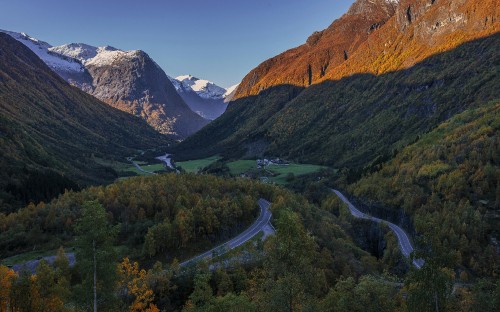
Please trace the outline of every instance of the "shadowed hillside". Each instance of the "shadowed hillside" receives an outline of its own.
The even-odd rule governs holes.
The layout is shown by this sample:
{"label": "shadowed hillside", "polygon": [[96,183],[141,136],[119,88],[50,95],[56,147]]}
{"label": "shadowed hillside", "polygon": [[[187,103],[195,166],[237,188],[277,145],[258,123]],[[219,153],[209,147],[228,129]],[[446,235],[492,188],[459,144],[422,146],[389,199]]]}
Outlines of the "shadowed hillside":
{"label": "shadowed hillside", "polygon": [[94,161],[94,157],[123,160],[137,149],[166,144],[167,139],[138,118],[112,108],[80,90],[70,86],[51,70],[29,49],[8,35],[0,33],[0,144],[2,152],[0,159],[1,176],[0,181],[0,210],[11,210],[29,201],[47,200],[67,188],[76,188],[77,184],[100,183],[113,181],[117,176],[112,168],[103,166]]}
{"label": "shadowed hillside", "polygon": [[455,49],[432,56],[409,68],[377,76],[369,74],[358,74],[335,81],[327,81],[305,88],[288,85],[277,86],[261,92],[258,96],[241,98],[231,103],[226,113],[196,134],[185,141],[178,148],[179,157],[209,156],[222,151],[224,155],[232,157],[251,156],[266,153],[304,161],[338,166],[363,167],[384,157],[391,155],[394,149],[398,149],[414,140],[417,136],[428,131],[445,120],[469,107],[476,107],[500,96],[496,87],[500,83],[495,68],[499,61],[497,50],[500,35],[495,35],[465,43]]}

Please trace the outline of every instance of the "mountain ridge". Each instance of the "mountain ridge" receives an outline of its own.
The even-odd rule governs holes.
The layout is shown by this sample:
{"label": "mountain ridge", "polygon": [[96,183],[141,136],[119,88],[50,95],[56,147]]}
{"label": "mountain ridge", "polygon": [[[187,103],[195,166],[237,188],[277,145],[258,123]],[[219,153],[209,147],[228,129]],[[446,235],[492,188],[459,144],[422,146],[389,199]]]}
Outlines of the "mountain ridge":
{"label": "mountain ridge", "polygon": [[9,35],[0,32],[0,120],[0,144],[2,151],[0,158],[0,210],[5,211],[12,211],[24,203],[47,200],[67,189],[93,184],[107,183],[117,178],[117,173],[110,167],[99,163],[96,158],[123,161],[125,157],[135,153],[139,149],[145,149],[167,144],[172,142],[149,126],[143,120],[115,109],[75,87],[71,86],[52,70],[30,49]]}
{"label": "mountain ridge", "polygon": [[158,131],[164,134],[176,135],[183,138],[195,132],[208,123],[208,121],[191,111],[185,102],[177,93],[164,71],[142,50],[124,51],[109,46],[95,47],[85,44],[70,44],[54,47],[47,43],[23,34],[7,31],[2,31],[12,36],[30,48],[58,74],[68,82],[114,107],[140,117],[144,119]]}
{"label": "mountain ridge", "polygon": [[[385,10],[377,10],[373,18],[366,20],[360,16],[344,15],[321,34],[313,34],[305,45],[285,52],[264,62],[246,76],[225,113],[199,133],[182,142],[176,149],[179,159],[222,154],[228,157],[257,157],[270,154],[296,160],[344,167],[362,167],[404,145],[449,117],[471,106],[477,106],[499,96],[494,91],[498,79],[492,69],[499,60],[494,48],[498,38],[499,25],[493,1],[483,1],[480,5],[473,1],[440,1],[433,4],[418,0],[404,1],[393,7],[392,16],[373,29],[369,24],[388,16]],[[326,54],[317,53],[313,63],[302,62],[311,56],[308,46],[316,46],[323,41],[322,51],[337,49],[338,65],[325,67],[322,59]],[[347,57],[343,54],[341,43],[348,40],[335,41],[328,45],[328,40],[339,37],[365,38],[363,42],[358,42],[355,50],[347,50]],[[461,16],[466,13],[467,19],[453,19],[441,29],[433,29],[437,21],[449,16]],[[434,30],[433,40],[427,45],[420,45],[421,35],[414,35]],[[343,32],[346,27],[358,26],[363,25],[357,35]],[[408,7],[412,8],[410,16],[411,23],[405,18]],[[292,69],[291,73],[281,70],[285,63]],[[304,55],[293,55],[301,50],[305,50]],[[289,58],[295,62],[284,62],[282,58]],[[199,155],[191,151],[195,145]],[[393,131],[400,126],[402,131]],[[284,75],[274,77],[279,72]],[[309,73],[307,64],[311,64]]]}

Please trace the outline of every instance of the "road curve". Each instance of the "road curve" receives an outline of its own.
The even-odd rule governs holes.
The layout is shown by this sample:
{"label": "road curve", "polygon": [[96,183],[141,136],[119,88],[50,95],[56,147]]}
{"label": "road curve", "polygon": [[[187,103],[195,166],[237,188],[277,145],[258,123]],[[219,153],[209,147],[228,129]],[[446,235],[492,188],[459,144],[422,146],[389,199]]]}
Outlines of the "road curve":
{"label": "road curve", "polygon": [[[400,250],[405,257],[409,257],[414,249],[411,243],[407,234],[398,226],[388,221],[378,218],[370,216],[362,212],[355,207],[341,192],[337,190],[331,189],[343,202],[347,204],[352,215],[357,218],[365,219],[370,220],[374,222],[380,223],[382,222],[388,225],[390,229],[394,232],[398,240]],[[423,259],[414,259],[413,264],[416,268],[420,269],[424,263]]]}
{"label": "road curve", "polygon": [[272,215],[269,209],[271,203],[267,200],[260,198],[258,202],[260,209],[260,214],[256,221],[248,228],[237,236],[229,241],[214,248],[197,256],[179,264],[182,267],[191,265],[202,259],[209,259],[214,256],[218,256],[223,254],[245,243],[251,239],[261,231],[265,227],[270,223],[270,219]]}
{"label": "road curve", "polygon": [[[261,198],[258,202],[260,209],[260,214],[258,218],[251,226],[234,238],[229,241],[184,262],[180,264],[181,267],[193,264],[202,259],[208,259],[215,255],[221,255],[245,243],[251,239],[267,226],[269,225],[271,231],[275,231],[270,222],[272,214],[269,209],[271,202]],[[26,270],[34,273],[41,259],[29,261],[20,264],[16,264],[12,267],[14,271],[19,272],[23,270]],[[66,253],[70,263],[70,267],[74,266],[76,262],[76,258],[74,253]],[[50,263],[53,263],[56,256],[50,256],[42,258]]]}

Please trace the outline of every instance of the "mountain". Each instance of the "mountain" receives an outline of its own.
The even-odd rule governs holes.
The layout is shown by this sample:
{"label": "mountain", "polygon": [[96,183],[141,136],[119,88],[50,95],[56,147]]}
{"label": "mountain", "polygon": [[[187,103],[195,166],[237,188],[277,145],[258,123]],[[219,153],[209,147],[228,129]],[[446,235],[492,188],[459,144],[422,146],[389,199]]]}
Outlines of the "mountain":
{"label": "mountain", "polygon": [[500,97],[498,90],[499,81],[495,69],[498,64],[499,19],[495,1],[450,0],[434,1],[412,0],[393,1],[373,0],[357,0],[348,12],[325,29],[310,36],[304,44],[265,61],[243,79],[225,113],[198,133],[181,143],[176,150],[178,159],[220,154],[230,157],[251,157],[264,154],[284,157],[293,160],[331,165],[337,167],[361,168],[379,161],[452,116],[471,107],[476,107]]}
{"label": "mountain", "polygon": [[[134,154],[137,150],[166,145],[169,141],[140,119],[111,107],[75,87],[71,86],[48,67],[32,50],[6,34],[0,32],[0,147],[2,151],[0,158],[0,212],[11,211],[29,202],[46,201],[64,190],[90,184],[111,182],[117,178],[116,172],[109,166],[102,165],[99,159],[104,159],[108,161],[123,160],[128,156]],[[43,47],[44,43],[38,42],[38,46]],[[59,65],[64,63],[54,62]],[[68,64],[74,64],[71,60]]]}
{"label": "mountain", "polygon": [[112,106],[129,113],[141,117],[161,133],[177,135],[183,138],[195,132],[208,123],[208,121],[193,113],[178,94],[165,73],[145,52],[139,50],[129,51],[123,51],[109,46],[101,47],[95,47],[85,44],[75,43],[55,47],[24,34],[4,31],[30,48],[52,69],[67,81]]}
{"label": "mountain", "polygon": [[68,81],[73,81],[77,78],[83,82],[79,87],[83,87],[83,84],[90,89],[92,82],[91,78],[86,71],[85,67],[77,59],[70,56],[65,56],[51,51],[52,46],[46,42],[34,38],[25,33],[20,33],[2,30],[0,28],[0,31],[9,35],[22,43],[29,48],[53,70],[57,73],[64,79]]}
{"label": "mountain", "polygon": [[176,90],[192,110],[204,118],[211,120],[215,119],[221,115],[227,108],[227,104],[234,95],[234,91],[238,85],[225,89],[207,80],[200,79],[190,75],[185,75],[174,78],[169,77]]}

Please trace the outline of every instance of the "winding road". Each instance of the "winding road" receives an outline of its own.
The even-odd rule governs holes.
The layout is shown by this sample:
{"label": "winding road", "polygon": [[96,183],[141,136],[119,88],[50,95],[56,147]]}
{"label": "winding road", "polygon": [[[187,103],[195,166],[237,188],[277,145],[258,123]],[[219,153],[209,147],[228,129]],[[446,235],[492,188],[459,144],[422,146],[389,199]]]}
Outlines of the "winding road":
{"label": "winding road", "polygon": [[227,242],[197,256],[186,261],[181,263],[180,266],[183,267],[188,266],[195,263],[200,260],[205,259],[209,259],[215,256],[219,256],[226,253],[231,250],[236,248],[249,241],[250,240],[261,231],[263,231],[266,227],[270,226],[270,219],[272,215],[269,209],[271,203],[266,200],[261,198],[257,201],[261,210],[259,216],[255,222],[248,228],[240,234]]}
{"label": "winding road", "polygon": [[[387,224],[397,237],[399,245],[399,248],[404,256],[408,258],[414,249],[410,241],[408,236],[403,229],[396,225],[388,221],[378,218],[370,216],[362,212],[355,207],[341,192],[337,190],[331,189],[343,202],[347,204],[352,215],[357,218],[365,219],[370,220],[377,223],[383,223]],[[420,269],[424,263],[424,259],[414,259],[413,264],[416,268]]]}
{"label": "winding road", "polygon": [[[213,257],[222,255],[242,245],[250,240],[263,230],[265,234],[275,233],[275,231],[270,222],[272,215],[269,209],[271,202],[261,198],[257,201],[260,208],[260,214],[256,221],[248,228],[237,236],[230,240],[184,262],[179,265],[182,267],[186,267],[195,263],[203,259],[209,259]],[[400,250],[405,257],[409,257],[414,249],[407,234],[398,226],[385,220],[367,215],[359,210],[338,190],[331,189],[342,201],[348,205],[350,212],[354,217],[373,221],[374,222],[387,224],[395,234],[398,240]],[[34,260],[26,263],[14,266],[14,271],[19,271],[23,269],[34,271],[40,260]],[[413,259],[413,265],[420,269],[425,262],[421,259]],[[75,262],[75,258],[73,253],[66,254],[70,259],[71,267]],[[56,257],[45,257],[49,262],[53,261]]]}

